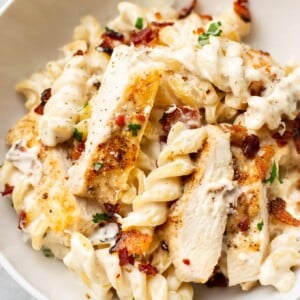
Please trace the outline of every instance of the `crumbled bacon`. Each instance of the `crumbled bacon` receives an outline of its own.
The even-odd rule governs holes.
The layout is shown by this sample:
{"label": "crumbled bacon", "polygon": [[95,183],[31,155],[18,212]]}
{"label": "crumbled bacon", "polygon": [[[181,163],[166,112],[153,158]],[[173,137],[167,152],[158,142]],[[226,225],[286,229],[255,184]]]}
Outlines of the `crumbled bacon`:
{"label": "crumbled bacon", "polygon": [[197,2],[196,0],[192,0],[189,6],[182,8],[179,12],[179,19],[181,19],[185,18],[190,15],[193,10],[195,7]]}
{"label": "crumbled bacon", "polygon": [[279,198],[275,198],[277,199],[271,201],[270,204],[269,208],[270,214],[271,214],[279,221],[292,226],[300,226],[300,220],[298,220],[291,215],[287,210],[286,212],[286,203],[283,199]]}
{"label": "crumbled bacon", "polygon": [[23,210],[22,209],[19,215],[18,225],[18,229],[23,230],[26,226],[27,220],[27,216],[25,211]]}
{"label": "crumbled bacon", "polygon": [[162,117],[159,122],[162,126],[163,130],[167,133],[168,133],[173,125],[177,122],[182,122],[186,124],[188,128],[197,128],[201,126],[201,117],[200,113],[198,109],[187,106],[174,106],[176,107],[171,107],[166,111],[164,113]]}
{"label": "crumbled bacon", "polygon": [[293,138],[296,149],[298,154],[300,154],[300,116],[299,116],[294,120],[293,125]]}
{"label": "crumbled bacon", "polygon": [[148,263],[140,263],[138,266],[139,271],[145,273],[145,274],[154,276],[155,275],[159,272],[158,271],[155,267]]}
{"label": "crumbled bacon", "polygon": [[101,51],[111,55],[113,51],[113,49],[121,43],[125,43],[125,38],[123,34],[110,29],[103,33],[101,37],[102,39],[102,43],[97,47],[96,48],[97,51]]}
{"label": "crumbled bacon", "polygon": [[247,134],[247,130],[244,126],[238,125],[232,125],[230,129],[231,129],[231,134],[230,138],[231,144],[232,146],[241,147],[242,147],[244,139],[246,138]]}
{"label": "crumbled bacon", "polygon": [[133,265],[134,264],[134,260],[135,260],[133,255],[129,255],[129,254],[126,248],[123,248],[118,251],[119,263],[120,266],[125,266],[123,265],[129,264]]}
{"label": "crumbled bacon", "polygon": [[2,196],[4,196],[9,195],[13,193],[14,187],[9,185],[10,184],[5,184],[4,186],[4,190],[5,191],[1,192]]}
{"label": "crumbled bacon", "polygon": [[41,98],[40,96],[41,102],[34,110],[35,113],[42,115],[44,114],[44,109],[46,102],[50,99],[51,95],[51,88],[49,88],[45,89],[41,94]]}
{"label": "crumbled bacon", "polygon": [[267,175],[267,173],[270,169],[272,161],[275,151],[273,145],[268,145],[263,148],[263,154],[261,155],[257,155],[255,159],[255,164],[258,171],[259,177],[262,179],[260,180],[265,180]]}
{"label": "crumbled bacon", "polygon": [[233,5],[234,5],[234,11],[240,16],[243,21],[248,23],[251,22],[251,15],[249,9],[248,0],[239,0],[235,1]]}
{"label": "crumbled bacon", "polygon": [[174,25],[174,22],[157,22],[153,21],[152,23],[151,21],[151,25],[162,28],[163,27],[170,26]]}
{"label": "crumbled bacon", "polygon": [[159,32],[159,28],[154,26],[147,27],[146,28],[140,31],[136,32],[137,31],[132,32],[131,37],[131,41],[135,46],[144,45],[144,46],[148,45],[152,43],[158,39]]}
{"label": "crumbled bacon", "polygon": [[278,147],[282,147],[288,144],[288,141],[293,138],[293,133],[291,131],[287,131],[287,129],[282,135],[278,132],[275,132],[272,136],[273,140],[274,138],[276,142],[278,146]]}
{"label": "crumbled bacon", "polygon": [[256,155],[258,152],[260,148],[260,143],[259,139],[256,135],[252,134],[246,136],[243,141],[242,146],[243,153],[246,158],[253,159]]}
{"label": "crumbled bacon", "polygon": [[83,151],[84,153],[85,147],[85,143],[83,142],[79,142],[78,144],[77,142],[71,151],[70,156],[71,160],[76,161],[74,160],[78,160],[82,153]]}
{"label": "crumbled bacon", "polygon": [[117,214],[119,210],[119,204],[114,204],[116,205],[108,203],[104,203],[103,205],[106,212],[109,216],[113,216],[116,212]]}
{"label": "crumbled bacon", "polygon": [[248,217],[247,215],[243,217],[239,223],[238,226],[240,230],[240,231],[244,232],[248,230],[249,228],[249,215]]}

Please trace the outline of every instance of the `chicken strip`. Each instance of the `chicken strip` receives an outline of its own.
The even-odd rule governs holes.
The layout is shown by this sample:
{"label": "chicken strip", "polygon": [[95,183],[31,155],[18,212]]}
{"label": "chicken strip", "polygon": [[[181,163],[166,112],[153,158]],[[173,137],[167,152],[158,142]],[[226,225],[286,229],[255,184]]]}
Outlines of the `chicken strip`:
{"label": "chicken strip", "polygon": [[137,159],[141,140],[159,85],[160,74],[162,69],[162,64],[151,62],[144,50],[140,50],[133,47],[120,46],[115,49],[108,67],[105,73],[99,93],[93,101],[91,119],[89,120],[88,133],[85,150],[79,159],[69,172],[70,179],[69,183],[73,193],[79,196],[86,196],[97,200],[102,203],[110,203],[114,204],[120,199],[122,192],[126,190],[129,173],[133,168]]}
{"label": "chicken strip", "polygon": [[185,187],[184,194],[175,204],[171,210],[169,218],[166,227],[166,239],[169,245],[171,259],[175,267],[177,276],[181,281],[205,283],[209,278],[218,262],[221,253],[222,241],[227,219],[227,210],[230,202],[234,202],[234,196],[229,192],[233,190],[233,175],[232,158],[230,148],[230,141],[229,134],[225,133],[219,128],[215,126],[207,126],[208,138],[204,145],[196,162],[196,170]]}

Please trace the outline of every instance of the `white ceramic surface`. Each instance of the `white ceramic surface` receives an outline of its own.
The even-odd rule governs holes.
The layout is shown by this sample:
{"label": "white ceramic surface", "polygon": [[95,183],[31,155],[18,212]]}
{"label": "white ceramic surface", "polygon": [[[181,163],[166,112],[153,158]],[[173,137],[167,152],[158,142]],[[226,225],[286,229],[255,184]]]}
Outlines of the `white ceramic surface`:
{"label": "white ceramic surface", "polygon": [[[0,160],[4,157],[5,146],[3,141],[6,131],[25,111],[22,106],[22,101],[15,93],[13,87],[17,81],[27,76],[36,69],[43,66],[45,62],[57,56],[57,48],[69,40],[73,29],[81,16],[89,13],[93,14],[105,23],[115,12],[117,0],[17,0],[13,1],[8,0],[10,4],[5,10],[0,8],[0,54],[0,109],[1,115],[0,129]],[[0,262],[13,277],[28,291],[38,299],[53,299],[57,300],[68,299],[76,300],[85,299],[85,290],[79,280],[72,275],[61,263],[52,259],[46,259],[39,253],[32,250],[29,245],[23,242],[16,225],[16,216],[7,199],[0,199]],[[251,6],[253,17],[253,31],[247,41],[255,47],[269,52],[277,59],[283,62],[293,59],[300,62],[300,40],[297,36],[300,28],[299,23],[300,1],[294,0],[251,0]],[[268,298],[268,300],[277,300],[281,299],[292,300],[300,299],[300,273],[298,284],[290,293],[281,295],[271,288],[258,288],[248,293],[243,293],[238,289],[208,289],[204,288],[197,290],[195,299],[213,300],[218,299],[243,299],[252,300]],[[209,13],[222,10],[232,0],[202,0],[198,7],[203,11]]]}

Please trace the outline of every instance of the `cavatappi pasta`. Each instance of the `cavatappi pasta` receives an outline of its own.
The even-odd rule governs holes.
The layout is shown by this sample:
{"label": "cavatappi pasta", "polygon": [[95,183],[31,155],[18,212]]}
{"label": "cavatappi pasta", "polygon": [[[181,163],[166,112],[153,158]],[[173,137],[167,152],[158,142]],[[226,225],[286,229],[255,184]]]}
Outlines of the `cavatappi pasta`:
{"label": "cavatappi pasta", "polygon": [[243,290],[248,290],[258,284],[271,285],[281,292],[289,291],[295,284],[294,268],[300,265],[300,190],[299,186],[300,140],[300,66],[284,67],[273,61],[268,53],[254,49],[239,41],[250,32],[251,19],[247,1],[236,0],[232,8],[217,17],[193,12],[195,2],[179,11],[167,5],[145,9],[127,1],[119,4],[119,15],[103,27],[91,16],[83,17],[74,31],[73,40],[62,48],[60,58],[47,63],[44,69],[17,84],[15,89],[25,96],[28,113],[11,128],[5,140],[10,147],[1,169],[0,178],[3,196],[11,196],[13,206],[19,217],[18,226],[34,249],[59,259],[84,281],[90,298],[137,300],[182,300],[193,299],[193,289],[191,283],[228,286],[240,285]]}

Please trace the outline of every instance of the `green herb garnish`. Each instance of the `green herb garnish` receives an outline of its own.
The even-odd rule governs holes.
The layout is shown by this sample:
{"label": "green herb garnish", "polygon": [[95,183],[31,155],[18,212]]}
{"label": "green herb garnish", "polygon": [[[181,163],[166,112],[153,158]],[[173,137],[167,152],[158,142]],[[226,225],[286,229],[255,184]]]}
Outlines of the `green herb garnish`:
{"label": "green herb garnish", "polygon": [[132,256],[136,259],[138,259],[140,256],[137,254],[135,254]]}
{"label": "green herb garnish", "polygon": [[3,163],[0,164],[0,170],[3,166]]}
{"label": "green herb garnish", "polygon": [[261,222],[257,223],[257,228],[260,232],[261,231],[264,225],[264,223],[262,220]]}
{"label": "green herb garnish", "polygon": [[87,102],[87,103],[81,106],[77,111],[78,112],[80,112],[86,108],[89,104],[89,102]]}
{"label": "green herb garnish", "polygon": [[113,30],[107,26],[105,27],[105,31],[109,33],[113,33],[115,31]]}
{"label": "green herb garnish", "polygon": [[101,162],[98,162],[94,163],[94,171],[99,171],[102,167],[103,169],[104,164]]}
{"label": "green herb garnish", "polygon": [[50,249],[46,247],[44,247],[43,246],[42,251],[45,257],[49,258],[54,257],[54,255]]}
{"label": "green herb garnish", "polygon": [[141,125],[140,124],[136,124],[132,123],[128,125],[129,130],[132,132],[132,136],[137,136],[138,131],[141,129]]}
{"label": "green herb garnish", "polygon": [[111,218],[108,214],[104,213],[95,213],[97,214],[93,215],[92,221],[95,223],[100,223],[102,221],[107,221]]}
{"label": "green herb garnish", "polygon": [[278,181],[282,184],[283,182],[281,178],[279,173],[279,169],[276,162],[273,162],[271,172],[269,178],[265,179],[264,182],[264,183],[268,183],[271,184],[275,181],[276,177]]}
{"label": "green herb garnish", "polygon": [[76,141],[81,142],[82,142],[83,137],[83,133],[81,132],[76,128],[74,128],[74,130],[73,134]]}
{"label": "green herb garnish", "polygon": [[139,16],[136,20],[135,25],[136,28],[140,30],[143,28],[143,19],[140,17]]}
{"label": "green herb garnish", "polygon": [[198,42],[200,46],[203,46],[209,43],[209,37],[212,36],[220,36],[222,32],[222,31],[220,28],[221,24],[222,26],[221,22],[213,22],[215,23],[211,23],[207,31],[201,34],[198,38]]}

